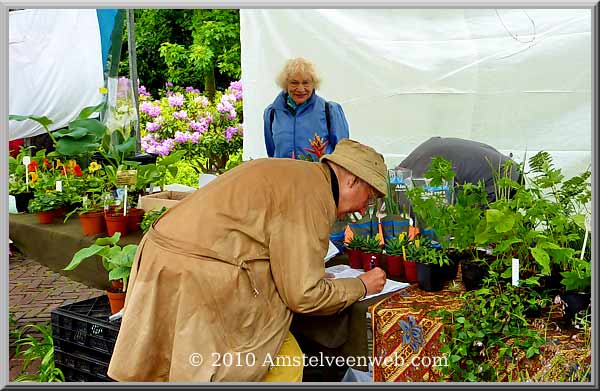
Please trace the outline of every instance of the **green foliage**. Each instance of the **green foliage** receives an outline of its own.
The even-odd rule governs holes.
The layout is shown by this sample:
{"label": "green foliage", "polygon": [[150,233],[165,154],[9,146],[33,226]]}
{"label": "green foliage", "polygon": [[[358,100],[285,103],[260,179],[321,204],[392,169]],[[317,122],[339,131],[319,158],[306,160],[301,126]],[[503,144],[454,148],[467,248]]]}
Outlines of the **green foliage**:
{"label": "green foliage", "polygon": [[140,224],[140,228],[142,229],[143,233],[146,233],[150,228],[155,221],[167,211],[167,208],[163,206],[160,210],[153,210],[145,214]]}
{"label": "green foliage", "polygon": [[[55,367],[54,356],[54,345],[52,335],[52,327],[48,324],[41,325],[29,324],[19,330],[15,330],[16,345],[15,358],[21,358],[24,360],[21,374],[15,378],[16,382],[30,381],[37,382],[65,382],[64,376],[61,370]],[[31,364],[40,361],[40,366],[36,373],[25,373]],[[35,329],[41,336],[41,340],[36,336],[32,334],[25,334],[28,329]]]}
{"label": "green foliage", "polygon": [[60,207],[61,205],[61,200],[58,193],[59,192],[51,191],[46,193],[36,194],[33,199],[29,200],[28,209],[30,213],[33,213],[51,211]]}
{"label": "green foliage", "polygon": [[394,256],[403,256],[406,249],[410,242],[408,235],[400,234],[399,237],[394,237],[390,239],[386,240],[385,245],[386,254]]}
{"label": "green foliage", "polygon": [[518,288],[511,285],[497,285],[464,293],[461,297],[463,306],[455,311],[441,310],[439,313],[448,325],[440,337],[440,341],[443,345],[440,351],[449,358],[447,367],[441,367],[443,373],[454,381],[483,382],[497,381],[499,373],[512,361],[519,357],[519,352],[524,352],[526,357],[530,358],[540,353],[540,348],[545,341],[538,331],[530,329],[525,314],[526,309],[530,307],[529,302],[536,299],[535,293],[526,288]]}
{"label": "green foliage", "polygon": [[[164,86],[166,80],[178,85],[202,87],[211,97],[217,88],[225,88],[232,79],[238,79],[241,75],[241,52],[239,30],[239,9],[142,9],[135,11],[136,56],[139,78],[146,87],[155,93]],[[120,67],[120,74],[128,73],[128,60],[124,58]],[[128,36],[124,33],[124,47]]]}
{"label": "green foliage", "polygon": [[180,160],[175,163],[177,170],[176,176],[171,175],[171,173],[167,172],[164,178],[164,184],[172,184],[174,183],[181,184],[193,187],[198,187],[199,180],[198,173],[192,166],[189,161],[185,160]]}
{"label": "green foliage", "polygon": [[364,244],[366,239],[366,237],[360,236],[355,234],[352,238],[347,244],[347,248],[355,250],[361,250],[364,248]]}
{"label": "green foliage", "polygon": [[362,249],[366,253],[377,253],[375,254],[382,253],[382,250],[383,251],[380,240],[378,236],[367,236],[364,240]]}
{"label": "green foliage", "polygon": [[421,246],[417,259],[412,259],[418,263],[435,265],[440,266],[449,265],[450,261],[446,254],[444,252],[437,249],[424,246]]}
{"label": "green foliage", "polygon": [[562,272],[560,273],[563,278],[561,282],[567,291],[588,291],[591,287],[591,263],[585,260],[575,259],[570,266],[571,270]]}
{"label": "green foliage", "polygon": [[75,253],[71,261],[63,270],[69,271],[74,269],[79,266],[81,262],[96,255],[101,257],[103,266],[109,273],[109,280],[123,280],[123,291],[126,291],[127,281],[130,274],[135,254],[137,250],[138,245],[130,244],[122,247],[117,244],[121,236],[121,232],[117,232],[111,237],[105,237],[96,239],[95,243],[88,247],[81,249]]}
{"label": "green foliage", "polygon": [[432,157],[431,162],[427,170],[424,175],[425,178],[431,179],[430,186],[434,187],[437,186],[441,186],[445,183],[450,183],[456,175],[452,168],[452,162],[451,162],[440,156]]}

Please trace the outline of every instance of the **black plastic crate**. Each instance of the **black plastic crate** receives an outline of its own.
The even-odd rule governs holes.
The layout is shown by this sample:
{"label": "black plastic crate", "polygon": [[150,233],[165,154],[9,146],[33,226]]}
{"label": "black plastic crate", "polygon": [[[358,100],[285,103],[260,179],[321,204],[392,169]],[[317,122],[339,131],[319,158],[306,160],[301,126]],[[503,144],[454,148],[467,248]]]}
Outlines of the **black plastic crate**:
{"label": "black plastic crate", "polygon": [[120,326],[120,320],[110,323],[108,319],[111,313],[107,295],[103,295],[98,297],[62,306],[55,309],[51,313],[53,337],[59,346],[64,341],[110,355],[112,354]]}
{"label": "black plastic crate", "polygon": [[107,376],[108,367],[108,362],[102,362],[81,351],[65,352],[55,347],[54,355],[55,365],[60,368],[65,376],[65,381],[76,382],[82,381],[89,382],[108,382],[114,381]]}

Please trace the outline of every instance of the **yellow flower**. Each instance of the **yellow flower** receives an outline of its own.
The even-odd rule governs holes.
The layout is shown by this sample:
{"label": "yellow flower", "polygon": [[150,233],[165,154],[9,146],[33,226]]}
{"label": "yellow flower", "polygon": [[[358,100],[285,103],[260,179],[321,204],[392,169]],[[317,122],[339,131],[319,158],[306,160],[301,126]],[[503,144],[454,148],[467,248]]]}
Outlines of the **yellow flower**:
{"label": "yellow flower", "polygon": [[101,169],[102,167],[101,165],[94,161],[95,162],[90,163],[89,168],[88,166],[89,172],[91,172],[92,173]]}
{"label": "yellow flower", "polygon": [[106,94],[108,93],[108,89],[105,87],[101,87],[100,86],[99,91],[102,94]]}
{"label": "yellow flower", "polygon": [[73,169],[77,164],[75,160],[72,159],[68,161],[68,167],[71,169]]}
{"label": "yellow flower", "polygon": [[60,167],[64,168],[65,167],[63,163],[61,163],[60,159],[58,159],[56,160],[55,169],[59,169]]}
{"label": "yellow flower", "polygon": [[29,172],[30,177],[30,183],[32,184],[36,182],[39,178],[37,172],[33,171],[34,172]]}

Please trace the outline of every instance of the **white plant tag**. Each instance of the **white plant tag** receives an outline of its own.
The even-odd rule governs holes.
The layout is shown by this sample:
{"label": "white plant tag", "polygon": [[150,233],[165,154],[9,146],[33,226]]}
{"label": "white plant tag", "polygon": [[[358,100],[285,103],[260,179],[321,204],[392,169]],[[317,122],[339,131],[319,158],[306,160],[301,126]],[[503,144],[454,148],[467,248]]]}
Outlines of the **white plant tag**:
{"label": "white plant tag", "polygon": [[518,287],[519,285],[519,259],[513,257],[512,262],[512,285]]}
{"label": "white plant tag", "polygon": [[22,162],[22,164],[26,165],[26,166],[30,164],[31,160],[30,161],[30,156],[24,156]]}
{"label": "white plant tag", "polygon": [[56,188],[56,191],[61,192],[62,192],[62,182],[61,180],[57,180],[55,184]]}

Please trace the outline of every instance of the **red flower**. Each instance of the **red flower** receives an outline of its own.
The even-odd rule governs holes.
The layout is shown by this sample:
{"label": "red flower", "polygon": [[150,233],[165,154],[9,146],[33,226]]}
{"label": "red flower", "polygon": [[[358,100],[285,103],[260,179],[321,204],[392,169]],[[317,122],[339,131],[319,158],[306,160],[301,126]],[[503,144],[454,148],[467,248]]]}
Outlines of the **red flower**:
{"label": "red flower", "polygon": [[43,161],[43,167],[46,168],[52,168],[52,165],[47,158],[44,158]]}
{"label": "red flower", "polygon": [[328,143],[328,141],[323,141],[315,132],[315,135],[313,139],[308,141],[310,144],[312,148],[304,148],[305,151],[315,154],[318,159],[325,154],[326,147]]}
{"label": "red flower", "polygon": [[61,171],[62,175],[66,175],[65,176],[67,175],[66,167],[63,167]]}
{"label": "red flower", "polygon": [[79,165],[75,165],[73,168],[74,175],[78,177],[82,176],[82,171]]}
{"label": "red flower", "polygon": [[34,160],[30,162],[28,166],[28,172],[37,171],[38,165],[37,161]]}

